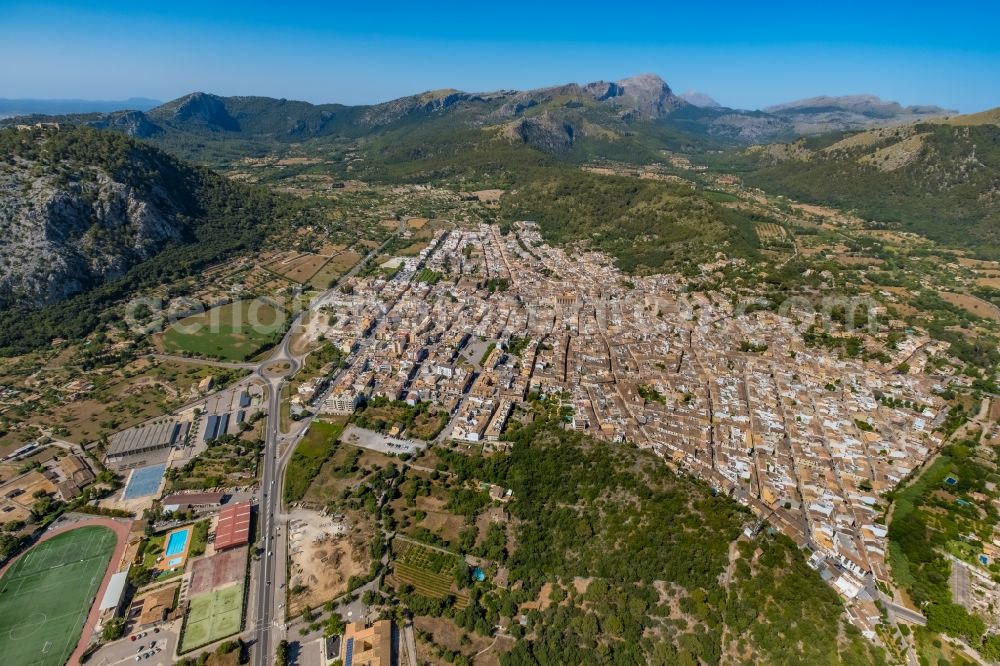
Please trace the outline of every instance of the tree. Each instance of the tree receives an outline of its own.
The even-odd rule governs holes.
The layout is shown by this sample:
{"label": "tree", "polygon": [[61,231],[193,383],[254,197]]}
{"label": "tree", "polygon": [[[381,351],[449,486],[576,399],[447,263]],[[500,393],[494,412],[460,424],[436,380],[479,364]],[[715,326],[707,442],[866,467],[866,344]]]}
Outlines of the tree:
{"label": "tree", "polygon": [[124,618],[116,617],[110,620],[103,626],[102,633],[102,639],[107,642],[113,641],[119,639],[125,634],[126,622]]}
{"label": "tree", "polygon": [[342,620],[335,612],[324,622],[324,637],[329,637],[342,634],[345,628]]}
{"label": "tree", "polygon": [[467,588],[471,583],[472,579],[470,569],[464,560],[458,560],[454,569],[454,579],[457,586],[461,589]]}
{"label": "tree", "polygon": [[281,640],[276,647],[275,662],[277,666],[288,666],[289,650],[289,644],[287,640]]}

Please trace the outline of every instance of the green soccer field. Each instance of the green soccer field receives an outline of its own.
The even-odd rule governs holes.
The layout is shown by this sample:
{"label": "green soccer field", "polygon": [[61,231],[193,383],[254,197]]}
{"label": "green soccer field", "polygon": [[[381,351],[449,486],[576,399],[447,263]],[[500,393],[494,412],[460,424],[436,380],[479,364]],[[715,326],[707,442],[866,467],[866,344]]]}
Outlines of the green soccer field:
{"label": "green soccer field", "polygon": [[209,592],[191,598],[187,615],[181,649],[182,653],[235,634],[239,631],[242,621],[244,583],[238,583]]}
{"label": "green soccer field", "polygon": [[59,535],[34,547],[14,563],[0,580],[0,653],[3,663],[31,666],[63,666],[77,644],[83,626],[116,544],[115,534],[109,528],[92,526],[79,528]]}
{"label": "green soccer field", "polygon": [[165,351],[172,353],[188,353],[231,361],[242,361],[255,355],[262,346],[280,339],[287,315],[266,300],[239,301],[214,308],[206,312],[183,319],[167,329],[162,336]]}

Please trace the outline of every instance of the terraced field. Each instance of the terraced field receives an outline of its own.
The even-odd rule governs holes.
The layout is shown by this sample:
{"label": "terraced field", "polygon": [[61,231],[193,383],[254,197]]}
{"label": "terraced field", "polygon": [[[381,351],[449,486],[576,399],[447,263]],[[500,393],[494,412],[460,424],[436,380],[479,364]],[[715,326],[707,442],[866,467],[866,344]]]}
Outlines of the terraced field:
{"label": "terraced field", "polygon": [[406,541],[397,541],[392,545],[396,559],[393,576],[400,582],[410,584],[418,594],[439,600],[451,594],[456,599],[455,606],[456,610],[463,610],[469,603],[468,595],[464,592],[456,590],[454,584],[454,570],[459,561],[459,556],[447,553]]}

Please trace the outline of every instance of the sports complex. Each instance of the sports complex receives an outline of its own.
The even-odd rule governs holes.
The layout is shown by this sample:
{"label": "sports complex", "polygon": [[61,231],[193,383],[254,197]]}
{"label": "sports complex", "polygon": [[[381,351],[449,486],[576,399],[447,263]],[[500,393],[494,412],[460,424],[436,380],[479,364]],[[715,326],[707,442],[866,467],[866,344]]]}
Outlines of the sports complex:
{"label": "sports complex", "polygon": [[15,561],[0,578],[0,662],[22,666],[61,666],[68,661],[77,644],[117,543],[116,532],[104,526],[82,526],[58,534],[36,545]]}
{"label": "sports complex", "polygon": [[180,649],[182,653],[227,637],[239,632],[242,627],[248,548],[244,546],[194,560],[191,565],[188,591],[189,603],[181,638]]}
{"label": "sports complex", "polygon": [[237,633],[241,629],[244,593],[244,583],[240,581],[212,591],[195,596],[190,599],[189,608],[185,621],[181,646],[181,652],[186,652],[200,646],[205,645]]}

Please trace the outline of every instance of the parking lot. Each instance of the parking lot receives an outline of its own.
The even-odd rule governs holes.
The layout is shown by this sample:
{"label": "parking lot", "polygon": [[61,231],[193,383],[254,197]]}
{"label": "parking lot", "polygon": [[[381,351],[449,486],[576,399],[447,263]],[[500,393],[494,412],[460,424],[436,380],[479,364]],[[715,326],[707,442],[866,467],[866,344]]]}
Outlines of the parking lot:
{"label": "parking lot", "polygon": [[[158,627],[158,631],[153,629],[146,630],[144,636],[133,641],[129,639],[131,635],[139,636],[138,631],[120,640],[105,646],[99,650],[86,662],[90,665],[103,666],[113,666],[121,664],[141,663],[147,666],[168,666],[174,662],[173,656],[176,645],[176,632],[179,628],[179,621]],[[155,640],[155,646],[151,645]]]}
{"label": "parking lot", "polygon": [[402,453],[414,454],[426,447],[427,443],[408,439],[402,439],[388,436],[369,430],[350,425],[342,433],[340,440],[345,443],[390,455],[398,455]]}

